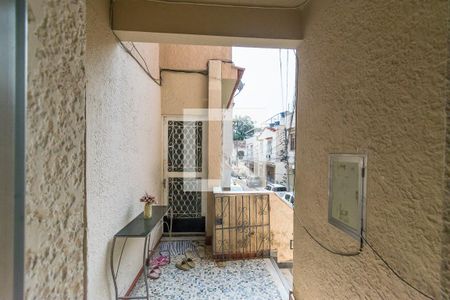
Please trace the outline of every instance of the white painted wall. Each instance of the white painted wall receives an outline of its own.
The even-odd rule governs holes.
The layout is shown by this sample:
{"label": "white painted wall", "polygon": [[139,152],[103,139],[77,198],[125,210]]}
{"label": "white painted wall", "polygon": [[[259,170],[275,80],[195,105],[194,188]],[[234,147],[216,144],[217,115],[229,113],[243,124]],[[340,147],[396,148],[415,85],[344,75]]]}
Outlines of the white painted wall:
{"label": "white painted wall", "polygon": [[[86,167],[87,253],[87,298],[98,300],[115,298],[109,264],[109,258],[113,235],[142,211],[143,205],[138,201],[145,191],[160,199],[161,115],[160,89],[120,47],[108,27],[108,1],[94,0],[88,2],[86,73],[87,81],[86,117],[87,121],[86,154],[87,158]],[[126,291],[142,266],[143,240],[130,239],[125,249],[119,276],[119,290],[122,296]],[[159,46],[155,44],[141,44],[137,46],[144,55],[152,73],[157,75],[159,66]],[[119,254],[123,242],[116,243],[116,253]]]}

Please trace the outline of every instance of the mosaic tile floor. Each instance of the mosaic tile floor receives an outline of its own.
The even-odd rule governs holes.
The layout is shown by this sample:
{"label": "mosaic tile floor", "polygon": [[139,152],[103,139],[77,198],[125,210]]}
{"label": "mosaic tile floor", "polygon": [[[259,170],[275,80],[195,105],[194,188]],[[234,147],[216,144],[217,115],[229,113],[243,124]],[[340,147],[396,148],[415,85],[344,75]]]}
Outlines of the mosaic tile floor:
{"label": "mosaic tile floor", "polygon": [[[219,267],[214,261],[206,259],[194,259],[196,263],[196,267],[188,271],[181,271],[175,267],[175,263],[180,261],[185,257],[182,255],[172,256],[172,261],[170,265],[162,267],[162,273],[160,278],[156,280],[149,280],[149,290],[151,299],[175,299],[179,300],[192,299],[209,299],[207,300],[219,299],[223,300],[232,299],[273,300],[282,299],[280,285],[272,268],[270,260],[266,259],[256,259],[240,261],[232,261],[226,262],[224,267]],[[142,276],[136,286],[131,296],[136,296],[145,295],[145,285]]]}

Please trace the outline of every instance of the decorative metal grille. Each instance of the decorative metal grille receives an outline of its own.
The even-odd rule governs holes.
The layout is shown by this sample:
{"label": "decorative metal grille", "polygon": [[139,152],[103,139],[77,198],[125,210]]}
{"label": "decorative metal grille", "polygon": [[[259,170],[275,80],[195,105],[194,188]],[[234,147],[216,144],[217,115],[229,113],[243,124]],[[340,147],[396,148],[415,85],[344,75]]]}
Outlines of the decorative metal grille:
{"label": "decorative metal grille", "polygon": [[257,257],[269,257],[271,247],[270,218],[270,203],[268,194],[238,194],[227,196],[215,196],[215,217],[214,246],[213,250],[215,258],[220,260]]}
{"label": "decorative metal grille", "polygon": [[201,217],[201,201],[200,182],[200,178],[187,178],[173,177],[169,179],[169,190],[168,197],[169,203],[172,207],[174,217],[179,218],[196,218]]}
{"label": "decorative metal grille", "polygon": [[202,172],[202,142],[203,122],[199,121],[168,121],[168,172]]}

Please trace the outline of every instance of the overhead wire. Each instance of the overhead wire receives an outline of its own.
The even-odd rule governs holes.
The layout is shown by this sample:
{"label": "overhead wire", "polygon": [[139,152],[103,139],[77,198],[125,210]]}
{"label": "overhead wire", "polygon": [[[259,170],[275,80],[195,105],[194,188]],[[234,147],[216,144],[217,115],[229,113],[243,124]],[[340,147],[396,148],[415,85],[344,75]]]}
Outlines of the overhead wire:
{"label": "overhead wire", "polygon": [[160,68],[160,73],[165,72],[183,73],[192,74],[198,74],[206,76],[210,75],[209,74],[208,70],[194,70],[178,69],[162,68],[161,70]]}
{"label": "overhead wire", "polygon": [[110,23],[111,31],[116,40],[124,51],[133,59],[144,72],[153,82],[159,86],[161,86],[161,81],[152,75],[145,60],[142,55],[133,42],[131,42],[133,49],[137,52],[139,57],[143,60],[144,64],[144,65],[135,57],[131,51],[117,35],[112,29],[113,21],[113,0],[110,0]]}
{"label": "overhead wire", "polygon": [[133,48],[138,54],[141,59],[145,65],[147,73],[148,72],[150,72],[150,71],[145,59],[144,58],[141,54],[140,52],[135,45],[134,42],[131,42],[131,44]]}

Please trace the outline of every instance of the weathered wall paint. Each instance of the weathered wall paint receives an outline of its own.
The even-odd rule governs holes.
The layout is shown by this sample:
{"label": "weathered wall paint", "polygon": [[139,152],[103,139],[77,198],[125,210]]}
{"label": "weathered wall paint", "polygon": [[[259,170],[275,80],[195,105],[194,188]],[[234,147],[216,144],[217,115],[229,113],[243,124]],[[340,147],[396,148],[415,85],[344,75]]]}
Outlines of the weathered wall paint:
{"label": "weathered wall paint", "polygon": [[[327,223],[328,153],[366,153],[368,157],[367,184],[367,238],[379,252],[406,280],[437,299],[448,299],[448,278],[444,280],[442,263],[445,250],[443,224],[443,203],[448,208],[448,197],[444,199],[445,108],[447,64],[447,33],[448,1],[385,1],[381,2],[341,0],[313,1],[312,15],[306,28],[304,41],[299,49],[300,67],[298,113],[296,201],[295,210],[306,226],[325,244],[342,251],[358,250],[358,242]],[[297,299],[347,299],[351,298],[392,299],[422,299],[420,295],[396,278],[373,253],[367,246],[359,257],[340,257],[326,252],[307,236],[297,220],[295,230],[294,275],[295,295]]]}
{"label": "weathered wall paint", "polygon": [[207,68],[208,60],[212,60],[216,59],[221,60],[231,61],[232,57],[232,47],[226,47],[205,46],[189,45],[166,44],[160,44],[160,62],[161,68],[166,69],[197,70],[206,70]]}
{"label": "weathered wall paint", "polygon": [[[109,1],[101,0],[88,0],[87,5],[87,45],[86,60],[87,94],[86,105],[87,117],[86,165],[87,229],[87,299],[114,299],[113,286],[109,266],[109,258],[113,234],[117,232],[143,210],[143,206],[138,199],[146,192],[155,195],[160,202],[161,145],[160,89],[119,45],[110,31],[108,23]],[[133,239],[128,241],[123,256],[119,278],[119,292],[123,296],[142,265],[143,240]],[[158,78],[159,62],[159,46],[155,44],[136,44],[144,57],[151,72]],[[116,264],[123,240],[116,244]],[[157,229],[152,244],[159,238],[161,231]]]}
{"label": "weathered wall paint", "polygon": [[29,20],[27,137],[26,233],[25,282],[26,299],[83,299],[83,275],[85,267],[83,261],[83,214],[85,198],[85,177],[84,173],[85,155],[85,30],[86,14],[84,1],[56,0],[30,0],[29,4]]}

